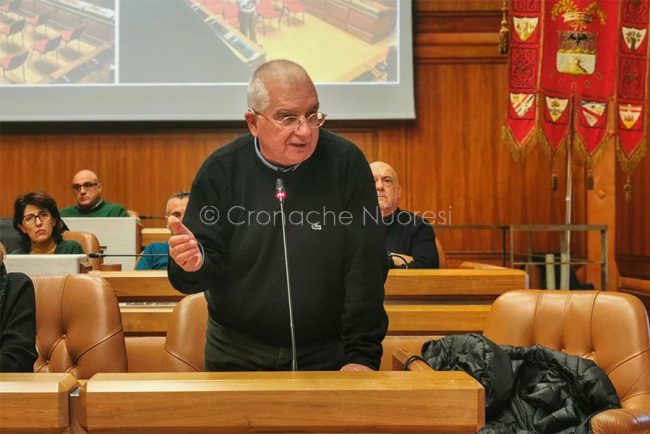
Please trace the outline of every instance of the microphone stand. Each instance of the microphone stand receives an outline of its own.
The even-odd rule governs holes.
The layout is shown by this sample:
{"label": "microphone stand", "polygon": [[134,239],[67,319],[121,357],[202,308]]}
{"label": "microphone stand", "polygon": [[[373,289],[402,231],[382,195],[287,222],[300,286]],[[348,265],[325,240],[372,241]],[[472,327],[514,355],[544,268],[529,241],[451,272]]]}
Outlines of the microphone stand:
{"label": "microphone stand", "polygon": [[276,178],[276,197],[280,203],[280,207],[282,226],[282,234],[284,253],[285,270],[286,274],[287,289],[289,314],[292,354],[292,371],[298,371],[297,363],[295,329],[292,307],[292,302],[290,281],[288,260],[286,236],[286,227],[285,214],[283,206],[284,200],[286,197],[286,193],[284,187],[284,181],[280,178]]}

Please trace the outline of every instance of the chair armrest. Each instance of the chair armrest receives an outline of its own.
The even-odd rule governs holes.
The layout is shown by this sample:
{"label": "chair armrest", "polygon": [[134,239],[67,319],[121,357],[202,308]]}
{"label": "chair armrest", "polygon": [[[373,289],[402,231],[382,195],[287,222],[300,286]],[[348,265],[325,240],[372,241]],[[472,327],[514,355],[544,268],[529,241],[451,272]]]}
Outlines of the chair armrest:
{"label": "chair armrest", "polygon": [[594,434],[640,434],[650,432],[650,409],[628,409],[622,408],[607,410],[596,415],[592,418],[591,423],[592,429]]}
{"label": "chair armrest", "polygon": [[[401,349],[397,349],[393,354],[393,359],[392,370],[397,371],[402,370],[404,365],[407,361],[412,355]],[[416,359],[409,363],[408,370],[413,371],[430,370],[431,368],[428,364],[421,360]]]}

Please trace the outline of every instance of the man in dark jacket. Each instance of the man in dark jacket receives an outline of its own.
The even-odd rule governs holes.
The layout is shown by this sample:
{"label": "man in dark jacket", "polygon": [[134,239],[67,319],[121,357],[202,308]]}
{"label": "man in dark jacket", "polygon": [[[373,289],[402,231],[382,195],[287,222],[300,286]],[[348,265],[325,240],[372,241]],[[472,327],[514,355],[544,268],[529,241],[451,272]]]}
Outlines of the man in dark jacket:
{"label": "man in dark jacket", "polygon": [[[381,342],[387,330],[387,316],[383,307],[384,283],[387,271],[382,235],[378,223],[363,217],[370,211],[377,212],[377,200],[368,163],[359,149],[343,138],[320,128],[326,117],[319,110],[319,99],[314,85],[304,69],[293,62],[277,60],[266,63],[256,70],[249,84],[248,97],[249,111],[244,115],[251,134],[240,137],[209,156],[195,177],[183,223],[171,221],[169,277],[173,285],[182,292],[208,291],[209,318],[206,337],[205,361],[207,370],[289,370],[292,366],[292,343],[296,343],[297,368],[303,370],[369,370],[378,368],[382,352]],[[284,245],[279,197],[283,200],[286,217],[286,251]],[[296,336],[292,340],[291,315]],[[287,277],[291,285],[291,298],[287,289]],[[285,190],[278,189],[279,178]]]}
{"label": "man in dark jacket", "polygon": [[389,261],[390,268],[434,269],[439,267],[439,258],[435,239],[435,235],[432,225],[421,217],[413,213],[402,210],[398,207],[401,196],[401,188],[397,172],[389,165],[379,160],[370,164],[374,179],[385,232],[385,245]]}
{"label": "man in dark jacket", "polygon": [[29,277],[22,273],[7,273],[4,265],[5,247],[0,243],[0,372],[33,372],[33,366],[37,356],[35,342],[35,298],[33,284]]}

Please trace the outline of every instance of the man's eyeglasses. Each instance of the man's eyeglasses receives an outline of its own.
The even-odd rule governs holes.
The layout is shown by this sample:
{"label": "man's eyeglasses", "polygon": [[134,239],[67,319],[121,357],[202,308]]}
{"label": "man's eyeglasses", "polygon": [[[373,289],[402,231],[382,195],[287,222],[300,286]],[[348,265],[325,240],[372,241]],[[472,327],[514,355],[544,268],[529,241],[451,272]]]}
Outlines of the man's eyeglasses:
{"label": "man's eyeglasses", "polygon": [[44,210],[36,214],[28,214],[23,216],[23,225],[31,227],[36,223],[36,217],[43,223],[48,222],[51,218],[51,212]]}
{"label": "man's eyeglasses", "polygon": [[82,184],[74,184],[72,185],[72,189],[77,192],[81,190],[83,188],[87,190],[88,190],[98,185],[100,183],[86,182]]}
{"label": "man's eyeglasses", "polygon": [[297,131],[300,127],[303,121],[311,128],[319,128],[324,124],[327,114],[320,112],[313,113],[306,117],[290,116],[286,116],[279,120],[269,118],[251,108],[250,111],[256,115],[270,121],[272,121],[277,124],[280,128],[287,129],[293,129],[293,131]]}

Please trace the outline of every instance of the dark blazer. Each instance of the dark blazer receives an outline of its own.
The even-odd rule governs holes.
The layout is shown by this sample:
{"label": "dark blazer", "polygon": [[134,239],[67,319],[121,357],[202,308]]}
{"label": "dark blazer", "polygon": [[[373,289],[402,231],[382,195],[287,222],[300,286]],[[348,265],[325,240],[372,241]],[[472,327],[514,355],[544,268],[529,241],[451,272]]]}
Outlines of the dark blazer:
{"label": "dark blazer", "polygon": [[[35,340],[36,330],[35,307],[35,297],[33,284],[30,278],[22,273],[7,273],[3,283],[5,287],[0,289],[0,372],[33,372],[33,366],[37,356]],[[0,272],[4,273],[4,265]]]}

